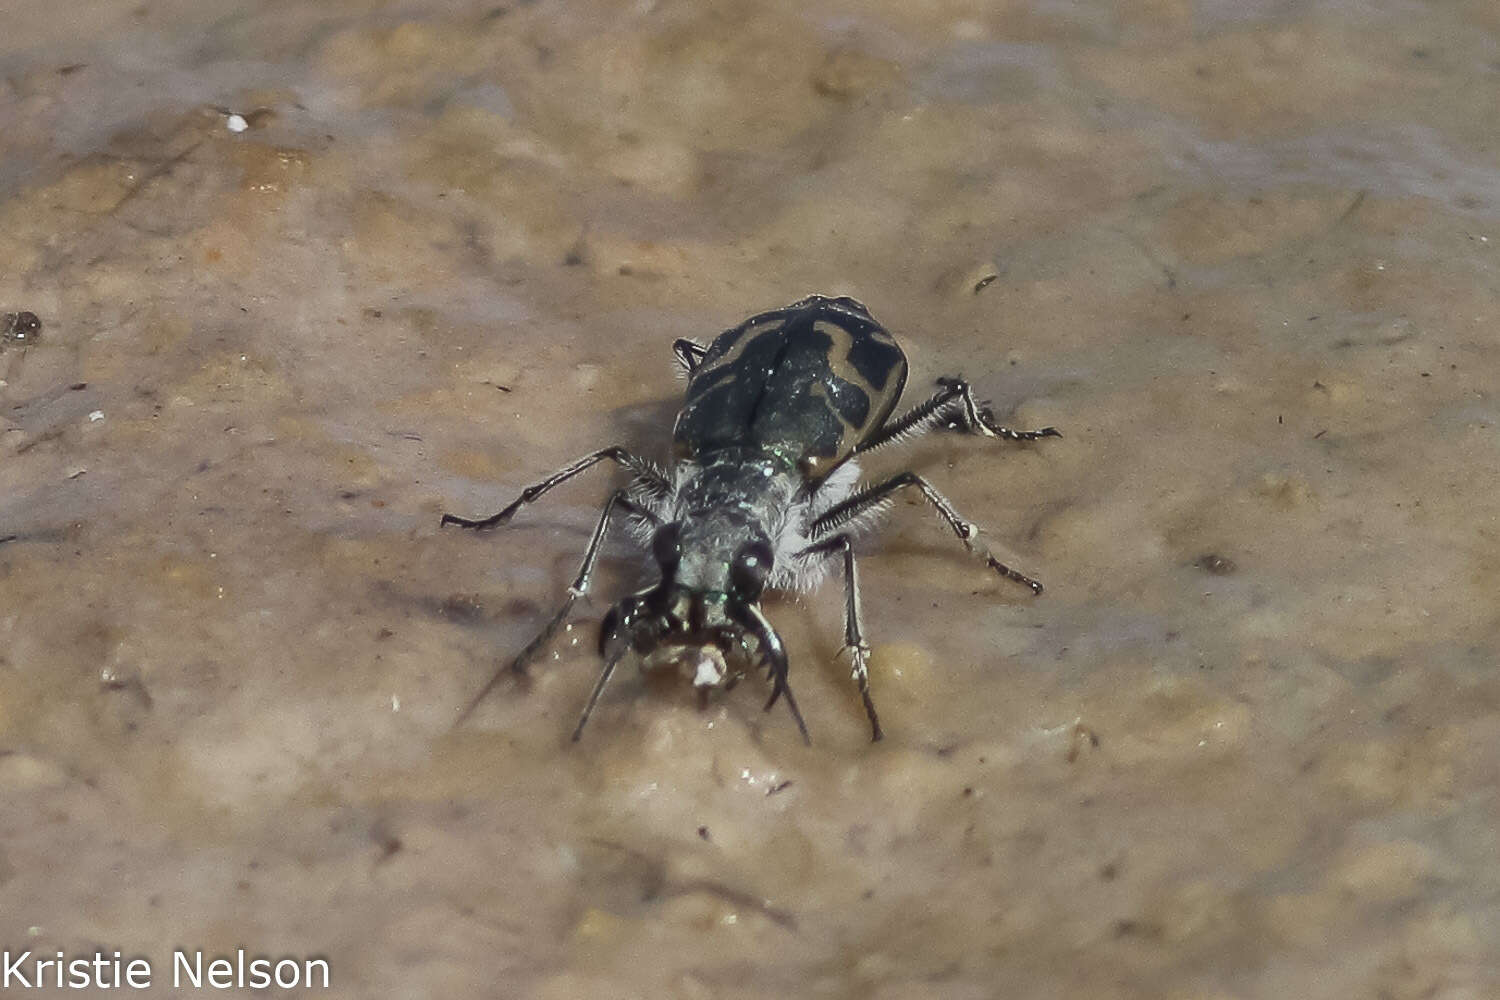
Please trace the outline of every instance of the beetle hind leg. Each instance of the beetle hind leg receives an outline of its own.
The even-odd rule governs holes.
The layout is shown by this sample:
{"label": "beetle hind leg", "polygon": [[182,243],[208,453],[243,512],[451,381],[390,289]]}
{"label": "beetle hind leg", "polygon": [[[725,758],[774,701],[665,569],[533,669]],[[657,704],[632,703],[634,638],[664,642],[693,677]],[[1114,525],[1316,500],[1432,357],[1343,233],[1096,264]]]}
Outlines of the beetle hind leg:
{"label": "beetle hind leg", "polygon": [[1047,437],[1061,437],[1061,433],[1053,426],[1031,431],[1018,431],[998,424],[990,407],[975,400],[970,386],[963,378],[945,377],[937,380],[939,388],[933,396],[899,416],[889,421],[856,449],[856,453],[864,453],[896,441],[950,426],[967,433],[1013,441],[1032,441]]}
{"label": "beetle hind leg", "polygon": [[1047,437],[1062,437],[1061,433],[1055,428],[1050,426],[1030,431],[1018,431],[998,424],[989,405],[979,403],[974,399],[970,385],[960,377],[941,377],[937,381],[943,392],[951,392],[960,404],[957,426],[967,432],[1014,441],[1032,441]]}

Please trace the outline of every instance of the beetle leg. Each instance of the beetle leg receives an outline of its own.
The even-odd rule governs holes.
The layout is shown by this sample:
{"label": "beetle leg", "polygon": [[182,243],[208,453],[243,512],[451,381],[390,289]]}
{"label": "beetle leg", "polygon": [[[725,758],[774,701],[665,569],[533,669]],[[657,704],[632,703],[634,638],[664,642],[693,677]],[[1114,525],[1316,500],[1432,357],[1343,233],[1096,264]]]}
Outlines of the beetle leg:
{"label": "beetle leg", "polygon": [[939,378],[939,390],[929,399],[888,422],[856,449],[856,454],[867,452],[897,440],[927,432],[956,420],[962,429],[970,433],[1016,441],[1029,441],[1047,437],[1060,437],[1061,433],[1051,426],[1033,431],[1017,431],[997,424],[990,408],[977,403],[967,382],[960,378]]}
{"label": "beetle leg", "polygon": [[844,566],[846,601],[845,642],[842,652],[848,652],[852,660],[851,675],[858,687],[872,730],[872,742],[882,740],[883,734],[869,688],[868,664],[870,648],[863,638],[862,616],[857,573],[851,538],[844,532],[799,551],[796,555],[801,558],[830,555],[842,551]]}
{"label": "beetle leg", "polygon": [[833,507],[812,522],[808,533],[815,543],[830,532],[866,513],[886,500],[891,493],[908,486],[915,486],[940,515],[948,526],[971,553],[985,560],[988,566],[1002,576],[1030,587],[1034,594],[1042,594],[1043,586],[1040,582],[1001,563],[978,539],[979,527],[962,517],[948,500],[917,473],[903,472],[877,485],[862,491]]}
{"label": "beetle leg", "polygon": [[680,338],[673,342],[672,350],[685,376],[691,376],[696,370],[708,352],[708,348],[698,342],[685,338]]}
{"label": "beetle leg", "polygon": [[457,717],[455,726],[462,724],[507,673],[524,676],[528,664],[546,645],[563,625],[574,603],[588,592],[594,569],[611,517],[617,508],[636,515],[649,516],[646,511],[629,498],[625,490],[617,490],[609,499],[604,507],[583,557],[576,577],[568,589],[562,605],[540,633],[506,665],[497,670]]}
{"label": "beetle leg", "polygon": [[480,519],[469,519],[446,513],[441,516],[440,525],[455,524],[465,528],[486,529],[508,522],[521,507],[538,499],[554,487],[583,472],[605,459],[611,459],[633,472],[646,495],[657,496],[670,491],[670,484],[656,467],[618,446],[611,446],[587,455],[543,480],[526,488],[514,502],[496,514]]}

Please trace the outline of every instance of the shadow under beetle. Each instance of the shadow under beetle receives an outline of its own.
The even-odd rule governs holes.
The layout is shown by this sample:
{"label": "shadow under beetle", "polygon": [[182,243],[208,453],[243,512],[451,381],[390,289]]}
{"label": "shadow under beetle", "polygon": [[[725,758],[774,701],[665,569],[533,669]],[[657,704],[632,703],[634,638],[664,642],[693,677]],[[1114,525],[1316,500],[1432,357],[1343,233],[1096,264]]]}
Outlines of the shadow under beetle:
{"label": "shadow under beetle", "polygon": [[811,741],[788,682],[788,659],[781,641],[759,607],[763,591],[771,589],[810,589],[825,575],[830,560],[841,557],[846,595],[844,651],[848,653],[875,741],[883,735],[870,690],[853,538],[901,488],[915,488],[968,549],[1001,575],[1042,593],[1041,583],[1004,565],[978,540],[978,529],[921,476],[909,471],[859,490],[856,455],[940,427],[1022,442],[1060,434],[1053,427],[1021,432],[999,426],[961,378],[942,378],[933,397],[892,419],[907,376],[907,361],[895,339],[853,298],[812,295],[785,307],[756,315],[705,345],[680,339],[672,347],[689,383],[674,429],[672,463],[666,470],[616,445],[585,456],[525,490],[512,504],[490,517],[472,520],[445,513],[440,522],[478,530],[498,526],[556,486],[607,459],[626,467],[634,478],[608,498],[563,604],[537,637],[495,674],[458,717],[461,724],[507,672],[521,674],[563,625],[574,603],[587,593],[606,532],[617,515],[625,514],[650,549],[659,570],[658,582],[617,602],[602,620],[598,649],[605,663],[571,738],[580,736],[618,661],[633,650],[646,668],[675,667],[688,675],[703,699],[711,688],[732,686],[749,667],[765,665],[773,686],[766,710],[784,697],[805,742]]}

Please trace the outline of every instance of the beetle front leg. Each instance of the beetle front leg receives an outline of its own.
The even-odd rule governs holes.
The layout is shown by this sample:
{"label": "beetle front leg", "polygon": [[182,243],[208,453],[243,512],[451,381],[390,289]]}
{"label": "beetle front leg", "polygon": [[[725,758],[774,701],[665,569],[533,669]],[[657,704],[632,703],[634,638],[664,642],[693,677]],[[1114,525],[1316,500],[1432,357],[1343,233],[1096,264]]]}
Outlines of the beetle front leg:
{"label": "beetle front leg", "polygon": [[952,392],[961,404],[961,428],[970,433],[1001,438],[1013,441],[1031,441],[1046,437],[1062,437],[1061,433],[1055,428],[1050,426],[1031,431],[1017,431],[996,423],[993,412],[988,405],[979,405],[974,398],[970,385],[960,377],[942,377],[936,380],[942,391]]}
{"label": "beetle front leg", "polygon": [[594,568],[613,513],[618,508],[629,513],[655,520],[654,516],[630,499],[625,490],[618,490],[607,500],[581,562],[579,570],[561,606],[544,628],[509,664],[498,669],[458,716],[454,726],[462,724],[507,673],[524,677],[528,663],[535,658],[563,625],[574,603],[586,594],[592,581]]}
{"label": "beetle front leg", "polygon": [[846,601],[844,650],[849,653],[852,660],[851,675],[859,690],[872,730],[872,742],[881,741],[883,734],[870,691],[868,665],[871,650],[863,637],[862,616],[857,573],[851,537],[841,533],[800,551],[796,555],[803,558],[829,555],[842,551],[844,566]]}
{"label": "beetle front leg", "polygon": [[587,455],[543,480],[525,489],[515,501],[494,515],[479,519],[470,519],[447,513],[441,515],[440,526],[452,524],[471,529],[487,529],[508,522],[522,506],[533,502],[555,487],[606,459],[613,460],[633,472],[650,495],[660,495],[670,490],[670,484],[652,464],[635,456],[622,447],[612,446]]}
{"label": "beetle front leg", "polygon": [[978,538],[979,526],[962,517],[948,500],[919,475],[911,472],[904,472],[857,494],[831,508],[811,524],[809,534],[816,542],[828,533],[858,518],[886,501],[890,494],[905,487],[915,486],[935,509],[969,552],[984,560],[988,566],[1002,576],[1027,586],[1036,594],[1043,593],[1043,585],[1038,581],[1007,566],[998,560]]}

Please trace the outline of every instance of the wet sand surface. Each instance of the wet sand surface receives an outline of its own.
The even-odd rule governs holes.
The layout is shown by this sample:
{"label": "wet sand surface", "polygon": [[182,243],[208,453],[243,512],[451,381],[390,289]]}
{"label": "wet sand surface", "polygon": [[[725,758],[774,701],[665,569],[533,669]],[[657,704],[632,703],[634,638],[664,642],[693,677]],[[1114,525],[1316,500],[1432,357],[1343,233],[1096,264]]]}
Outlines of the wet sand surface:
{"label": "wet sand surface", "polygon": [[[172,950],[326,957],[334,987],[281,994],[362,997],[966,998],[1464,1000],[1500,996],[1500,678],[1497,674],[1500,165],[1500,18],[1492,4],[1302,3],[657,3],[21,2],[0,46],[0,311],[36,313],[41,336],[0,348],[0,938],[12,953],[145,956],[169,996]],[[939,435],[875,457],[869,474],[916,468],[987,529],[997,553],[1048,584],[1038,599],[969,559],[914,497],[897,503],[861,552],[864,600],[887,739],[873,746],[840,652],[841,588],[768,601],[815,744],[808,749],[758,677],[699,710],[689,690],[622,671],[577,747],[566,739],[595,677],[594,622],[639,577],[639,554],[612,544],[593,597],[526,687],[506,682],[456,731],[456,713],[559,603],[610,483],[601,470],[484,537],[437,525],[440,511],[487,515],[568,459],[613,442],[662,457],[679,393],[668,346],[813,291],[859,296],[908,349],[914,402],[937,376],[963,372],[1012,427],[1059,426],[1065,438],[1018,445]]]}

